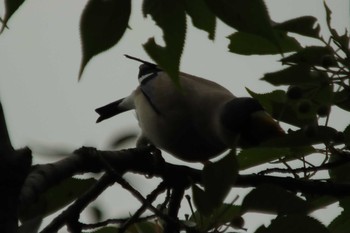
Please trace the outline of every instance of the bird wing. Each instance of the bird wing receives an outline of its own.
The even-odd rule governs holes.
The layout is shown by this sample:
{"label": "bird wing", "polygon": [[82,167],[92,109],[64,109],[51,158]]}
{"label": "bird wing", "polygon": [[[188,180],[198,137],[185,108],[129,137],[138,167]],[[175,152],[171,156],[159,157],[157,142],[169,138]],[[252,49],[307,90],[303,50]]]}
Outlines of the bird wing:
{"label": "bird wing", "polygon": [[156,93],[158,88],[155,82],[154,81],[159,75],[162,71],[158,66],[152,64],[148,64],[147,63],[140,65],[139,71],[138,80],[140,84],[140,88],[145,97],[155,113],[160,114],[162,114],[157,106],[157,99]]}

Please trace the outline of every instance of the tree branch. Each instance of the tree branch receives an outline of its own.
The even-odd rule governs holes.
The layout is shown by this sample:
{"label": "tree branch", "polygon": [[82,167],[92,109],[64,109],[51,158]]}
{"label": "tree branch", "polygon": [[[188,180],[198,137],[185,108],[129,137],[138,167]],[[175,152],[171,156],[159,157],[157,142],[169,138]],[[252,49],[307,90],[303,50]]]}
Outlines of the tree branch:
{"label": "tree branch", "polygon": [[[168,211],[168,215],[172,218],[174,219],[178,219],[178,213],[180,208],[181,202],[183,198],[185,190],[185,186],[181,187],[177,187],[172,189],[172,193],[171,193]],[[179,225],[171,222],[169,222],[165,225],[164,232],[165,233],[178,233],[179,231]]]}
{"label": "tree branch", "polygon": [[18,232],[18,219],[19,197],[23,183],[31,167],[31,151],[27,148],[16,150],[13,149],[9,136],[1,103],[0,104],[0,191],[0,232],[7,232],[12,233]]}
{"label": "tree branch", "polygon": [[[69,217],[78,216],[83,209],[117,178],[119,184],[128,190],[135,190],[127,187],[121,176],[127,172],[131,172],[149,176],[156,176],[162,178],[168,188],[169,187],[175,190],[180,187],[176,200],[172,204],[172,215],[176,217],[178,208],[183,195],[183,191],[189,187],[192,183],[202,183],[201,170],[194,169],[190,167],[171,164],[158,157],[151,148],[140,148],[117,151],[99,151],[93,148],[86,148],[84,147],[76,151],[72,156],[55,163],[35,166],[36,167],[27,179],[21,194],[21,205],[27,205],[37,199],[39,195],[49,188],[61,181],[76,174],[91,172],[100,172],[106,168],[106,162],[112,171],[87,193],[80,198],[50,224],[43,232],[53,232],[67,223]],[[318,195],[328,195],[337,197],[341,197],[350,195],[350,184],[344,184],[334,183],[329,180],[305,180],[288,177],[281,177],[262,175],[239,175],[233,187],[255,187],[264,184],[272,184],[277,185],[288,190]],[[162,218],[168,223],[178,225],[176,219],[163,215],[148,202],[143,196],[132,191],[132,192],[142,204]],[[118,171],[118,176],[113,175],[114,171]]]}
{"label": "tree branch", "polygon": [[338,155],[338,159],[334,161],[326,163],[322,163],[321,165],[317,166],[302,167],[291,169],[293,168],[284,169],[286,168],[271,168],[263,170],[258,173],[259,175],[263,175],[270,174],[275,172],[277,173],[281,173],[285,174],[290,173],[295,174],[293,173],[310,172],[317,172],[323,170],[327,170],[336,168],[350,162],[350,152],[340,151],[334,148],[330,147],[332,153]]}
{"label": "tree branch", "polygon": [[[93,230],[112,224],[116,225],[123,224],[130,219],[128,218],[122,218],[120,219],[107,219],[107,220],[95,223],[91,223],[87,224],[85,223],[81,223],[82,229],[87,230]],[[157,217],[157,216],[153,214],[148,216],[142,217],[140,217],[133,222],[136,223],[137,223],[154,219],[158,218]],[[119,233],[119,228],[118,231]]]}
{"label": "tree branch", "polygon": [[[146,203],[142,203],[144,204],[134,213],[132,217],[131,217],[122,224],[118,231],[119,233],[123,233],[128,227],[136,222],[137,222],[140,217],[144,212],[147,208],[147,204]],[[161,182],[155,190],[154,190],[148,195],[146,199],[148,203],[152,203],[159,195],[160,194],[165,191],[166,187],[165,182]]]}
{"label": "tree branch", "polygon": [[[140,148],[117,151],[97,151],[96,149],[84,147],[76,151],[72,156],[55,163],[35,166],[37,167],[28,177],[23,187],[21,194],[21,205],[27,205],[37,199],[39,195],[63,180],[76,174],[92,172],[102,172],[103,166],[98,161],[96,154],[103,157],[112,167],[119,171],[121,175],[127,172],[137,173],[143,175],[159,177],[166,181],[169,187],[175,187],[179,185],[179,175],[187,177],[187,188],[191,182],[196,183],[201,183],[201,170],[195,169],[190,167],[171,164],[159,159],[159,157],[152,154],[149,148]],[[232,185],[235,187],[255,187],[262,184],[274,184],[289,190],[318,195],[328,195],[338,197],[342,197],[350,194],[350,184],[343,184],[335,183],[330,180],[305,180],[288,177],[279,177],[268,175],[254,175],[239,175],[235,184]]]}
{"label": "tree branch", "polygon": [[3,152],[6,151],[13,151],[13,147],[12,147],[8,131],[2,106],[1,101],[0,104],[0,156],[4,154]]}
{"label": "tree branch", "polygon": [[97,198],[104,190],[112,184],[115,183],[113,179],[109,174],[105,174],[91,189],[91,190],[86,193],[82,196],[64,211],[58,216],[47,226],[40,232],[43,233],[49,233],[56,232],[61,228],[67,223],[73,219],[76,219],[79,215],[83,209],[85,209],[87,205]]}

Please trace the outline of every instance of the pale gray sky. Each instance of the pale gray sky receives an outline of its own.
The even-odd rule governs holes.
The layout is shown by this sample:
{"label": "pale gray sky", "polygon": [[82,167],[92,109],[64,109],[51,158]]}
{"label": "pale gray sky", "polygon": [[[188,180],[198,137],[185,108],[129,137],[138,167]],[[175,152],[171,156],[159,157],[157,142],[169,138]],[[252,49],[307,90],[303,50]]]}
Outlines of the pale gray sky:
{"label": "pale gray sky", "polygon": [[[37,145],[64,146],[69,149],[74,149],[83,145],[96,146],[101,149],[105,148],[110,137],[120,131],[124,131],[130,128],[137,129],[137,123],[133,113],[126,113],[99,124],[95,124],[96,117],[95,108],[127,95],[137,86],[137,76],[139,64],[124,58],[123,54],[129,54],[146,60],[149,59],[141,46],[150,37],[156,35],[157,41],[161,41],[161,30],[155,27],[151,20],[142,18],[140,1],[133,1],[133,11],[130,23],[132,30],[128,30],[124,37],[118,45],[91,60],[86,68],[81,81],[78,84],[77,79],[81,56],[79,30],[79,18],[86,1],[54,0],[27,0],[21,8],[8,23],[10,30],[6,30],[0,37],[0,99],[4,108],[12,142],[17,147],[32,146],[34,150]],[[245,86],[257,92],[271,91],[273,87],[258,79],[265,73],[280,69],[279,56],[242,56],[229,53],[227,47],[229,41],[225,38],[234,31],[218,21],[214,43],[208,40],[205,32],[193,28],[189,19],[189,29],[181,66],[182,71],[216,81],[229,89],[237,96],[246,96]],[[272,20],[279,22],[298,16],[309,15],[316,16],[324,26],[324,15],[323,0],[266,0]],[[349,26],[349,0],[330,0],[326,2],[333,12],[333,25],[342,32]],[[117,208],[112,208],[109,213],[128,212],[129,202],[116,203]],[[342,130],[350,121],[339,112],[335,127]],[[1,2],[0,11],[3,15],[4,8]],[[138,203],[133,201],[133,208],[136,208]],[[126,194],[119,190],[120,196]],[[170,157],[166,157],[171,161],[175,161]],[[335,122],[334,117],[331,122]]]}

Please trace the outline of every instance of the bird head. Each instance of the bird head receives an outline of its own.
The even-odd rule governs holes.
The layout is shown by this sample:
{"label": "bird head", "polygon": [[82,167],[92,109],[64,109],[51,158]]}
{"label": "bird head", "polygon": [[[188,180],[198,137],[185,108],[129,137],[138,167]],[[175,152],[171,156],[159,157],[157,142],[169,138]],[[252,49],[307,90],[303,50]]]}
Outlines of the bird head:
{"label": "bird head", "polygon": [[264,141],[284,135],[285,133],[276,121],[268,114],[257,100],[247,97],[242,98],[235,98],[230,101],[226,103],[223,109],[220,120],[226,132],[228,132],[232,135],[239,136],[237,144],[241,147],[249,147],[258,145]]}

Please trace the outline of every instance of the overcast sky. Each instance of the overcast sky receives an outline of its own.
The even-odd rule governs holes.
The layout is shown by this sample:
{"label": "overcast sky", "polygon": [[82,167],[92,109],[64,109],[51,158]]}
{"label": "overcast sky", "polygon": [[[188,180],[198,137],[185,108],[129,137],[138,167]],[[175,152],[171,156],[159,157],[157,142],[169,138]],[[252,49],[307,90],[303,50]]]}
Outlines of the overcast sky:
{"label": "overcast sky", "polygon": [[[77,82],[81,55],[79,31],[79,18],[86,1],[56,0],[27,0],[9,23],[10,30],[6,30],[0,37],[0,99],[3,105],[12,141],[15,147],[32,146],[34,151],[40,145],[65,148],[71,150],[83,146],[95,146],[101,149],[106,149],[111,136],[129,129],[138,130],[137,123],[133,113],[126,113],[99,124],[95,124],[96,117],[95,108],[127,95],[137,86],[138,63],[124,58],[123,54],[129,54],[146,60],[149,59],[142,47],[149,37],[156,35],[157,41],[161,40],[161,32],[150,19],[144,20],[141,13],[140,1],[132,1],[133,5],[130,27],[124,37],[118,45],[91,60],[86,68],[81,81]],[[257,92],[271,91],[273,87],[259,79],[264,73],[280,69],[279,56],[241,56],[227,52],[228,41],[226,37],[234,31],[220,22],[217,25],[215,42],[208,41],[206,32],[193,28],[189,20],[186,44],[181,63],[182,71],[213,80],[221,84],[238,96],[246,96],[245,86]],[[279,22],[303,15],[312,15],[318,18],[324,26],[325,13],[322,0],[266,0],[272,20]],[[343,32],[349,25],[349,0],[330,0],[326,2],[333,12],[333,26]],[[341,129],[350,122],[347,118],[337,113],[338,117],[331,119],[331,126],[336,120],[334,127]],[[118,211],[114,208],[110,213],[126,212],[129,206],[118,202]],[[4,7],[0,3],[0,12],[3,16]],[[174,161],[169,155],[166,160]]]}

